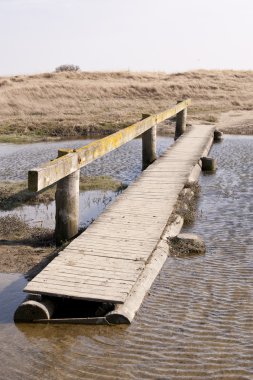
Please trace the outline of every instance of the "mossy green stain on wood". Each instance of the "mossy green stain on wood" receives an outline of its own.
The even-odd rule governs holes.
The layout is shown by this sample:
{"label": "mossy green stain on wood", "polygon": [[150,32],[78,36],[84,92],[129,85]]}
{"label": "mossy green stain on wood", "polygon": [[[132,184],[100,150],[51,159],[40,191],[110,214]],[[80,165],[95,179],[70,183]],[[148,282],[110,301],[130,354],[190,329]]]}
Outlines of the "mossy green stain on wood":
{"label": "mossy green stain on wood", "polygon": [[141,135],[154,126],[169,118],[174,116],[186,108],[191,104],[191,99],[188,99],[179,103],[173,107],[163,112],[148,117],[113,134],[91,143],[78,149],[72,150],[60,150],[64,155],[44,164],[41,167],[28,171],[28,188],[32,191],[39,191],[49,186],[93,161],[97,159]]}

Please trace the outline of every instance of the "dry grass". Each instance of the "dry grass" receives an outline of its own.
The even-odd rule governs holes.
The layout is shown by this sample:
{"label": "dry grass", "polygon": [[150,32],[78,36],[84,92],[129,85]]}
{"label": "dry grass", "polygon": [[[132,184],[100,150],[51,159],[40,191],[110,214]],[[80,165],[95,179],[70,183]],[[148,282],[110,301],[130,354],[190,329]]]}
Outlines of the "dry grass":
{"label": "dry grass", "polygon": [[196,182],[192,183],[187,183],[187,188],[191,190],[193,194],[192,197],[188,197],[190,196],[184,194],[184,189],[179,195],[172,216],[172,217],[176,214],[182,216],[184,220],[184,225],[190,225],[195,222],[196,214],[197,202],[200,192],[200,185]]}
{"label": "dry grass", "polygon": [[213,123],[218,120],[221,113],[233,110],[253,110],[253,71],[196,71],[191,72],[171,74],[161,73],[134,73],[128,72],[96,73],[79,72],[73,73],[48,73],[30,76],[0,77],[0,133],[6,141],[28,138],[41,139],[48,137],[57,137],[81,135],[100,132],[109,133],[140,119],[142,113],[153,113],[161,111],[174,104],[177,100],[189,97],[193,98],[193,105],[189,110],[189,121],[197,121]]}
{"label": "dry grass", "polygon": [[21,242],[35,246],[42,246],[53,245],[54,243],[53,239],[54,233],[53,231],[39,227],[29,227],[26,222],[19,218],[15,216],[8,216],[0,217],[0,241],[10,241]]}
{"label": "dry grass", "polygon": [[97,190],[109,191],[108,190],[114,191],[118,191],[122,190],[126,188],[126,185],[119,181],[111,177],[111,176],[104,175],[102,176],[80,176],[80,191]]}
{"label": "dry grass", "polygon": [[13,182],[11,181],[4,181],[0,183],[0,210],[11,210],[15,208],[24,204],[37,204],[42,203],[47,204],[54,200],[55,189],[52,187],[40,194],[35,193],[28,191],[26,181]]}
{"label": "dry grass", "polygon": [[31,227],[23,220],[15,216],[6,216],[0,218],[0,271],[7,273],[25,273],[36,265],[41,269],[51,258],[56,252],[54,240],[54,232],[47,229],[36,227]]}

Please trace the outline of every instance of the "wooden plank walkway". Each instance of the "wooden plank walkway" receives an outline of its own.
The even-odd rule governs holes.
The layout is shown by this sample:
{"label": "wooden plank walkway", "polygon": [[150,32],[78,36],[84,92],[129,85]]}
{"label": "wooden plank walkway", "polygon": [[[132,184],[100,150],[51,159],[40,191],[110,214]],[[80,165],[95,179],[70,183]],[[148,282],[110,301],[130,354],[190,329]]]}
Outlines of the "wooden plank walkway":
{"label": "wooden plank walkway", "polygon": [[120,195],[80,236],[75,239],[39,274],[23,290],[29,293],[44,294],[52,296],[69,297],[88,300],[110,302],[117,304],[124,303],[132,288],[143,271],[148,260],[158,243],[168,220],[172,212],[180,192],[183,188],[193,168],[199,160],[208,142],[213,135],[214,126],[193,126],[189,131],[179,138],[171,148],[143,172],[139,179]]}

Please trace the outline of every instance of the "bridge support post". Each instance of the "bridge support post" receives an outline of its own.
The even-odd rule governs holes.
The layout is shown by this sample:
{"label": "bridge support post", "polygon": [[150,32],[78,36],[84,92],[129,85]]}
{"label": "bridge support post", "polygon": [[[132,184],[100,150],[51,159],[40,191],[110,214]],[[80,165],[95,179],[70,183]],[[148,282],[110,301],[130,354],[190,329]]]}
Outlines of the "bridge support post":
{"label": "bridge support post", "polygon": [[[79,219],[79,190],[80,170],[78,170],[73,173],[65,177],[59,181],[57,183],[56,193],[55,197],[56,205],[56,219],[55,236],[56,244],[59,245],[77,235],[78,231]],[[62,156],[64,152],[59,152],[58,155]]]}
{"label": "bridge support post", "polygon": [[222,141],[223,137],[223,132],[220,131],[216,129],[214,132],[214,142],[218,142]]}
{"label": "bridge support post", "polygon": [[[179,137],[185,132],[186,128],[187,110],[187,108],[185,108],[177,114],[176,119],[176,124],[175,135],[174,139],[177,140],[178,136]],[[178,103],[182,102],[181,101],[181,100],[177,102]]]}
{"label": "bridge support post", "polygon": [[202,169],[202,171],[207,171],[211,172],[216,171],[217,167],[217,163],[216,159],[214,159],[210,157],[201,157]]}
{"label": "bridge support post", "polygon": [[[154,126],[142,134],[142,166],[143,170],[147,168],[150,164],[156,160],[156,126]],[[141,119],[144,119],[150,116],[149,114],[143,114]]]}

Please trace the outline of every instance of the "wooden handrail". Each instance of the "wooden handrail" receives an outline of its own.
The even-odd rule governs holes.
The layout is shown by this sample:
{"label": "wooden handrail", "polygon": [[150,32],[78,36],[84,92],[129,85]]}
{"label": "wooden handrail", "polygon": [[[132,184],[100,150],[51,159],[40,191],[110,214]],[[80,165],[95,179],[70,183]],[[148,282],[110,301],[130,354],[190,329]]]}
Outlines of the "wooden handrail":
{"label": "wooden handrail", "polygon": [[63,178],[73,173],[86,165],[108,153],[141,135],[151,128],[155,126],[163,121],[180,113],[186,109],[191,104],[191,100],[188,99],[179,103],[173,107],[161,113],[152,115],[134,124],[108,136],[75,150],[60,150],[60,157],[46,163],[37,168],[32,169],[28,173],[28,189],[35,192],[39,191],[57,182]]}
{"label": "wooden handrail", "polygon": [[156,159],[156,126],[163,121],[177,115],[176,122],[175,139],[185,132],[186,124],[187,108],[191,103],[191,99],[178,102],[175,106],[161,113],[152,115],[143,115],[142,120],[115,133],[77,149],[62,149],[58,151],[58,158],[43,164],[39,167],[28,171],[28,190],[36,192],[42,190],[57,182],[56,197],[56,224],[55,231],[56,243],[59,244],[74,237],[78,232],[79,208],[79,189],[80,169],[86,165],[119,147],[141,135],[142,137],[142,146],[143,170]]}

